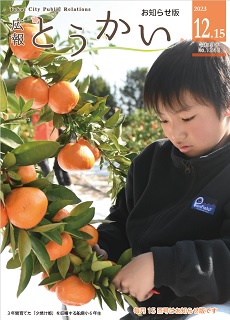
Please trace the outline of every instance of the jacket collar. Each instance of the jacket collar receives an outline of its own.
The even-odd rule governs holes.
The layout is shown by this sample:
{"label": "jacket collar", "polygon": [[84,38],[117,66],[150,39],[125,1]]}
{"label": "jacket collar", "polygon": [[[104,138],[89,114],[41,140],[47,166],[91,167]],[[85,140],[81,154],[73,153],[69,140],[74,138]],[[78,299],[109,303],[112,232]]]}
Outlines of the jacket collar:
{"label": "jacket collar", "polygon": [[205,170],[210,170],[214,165],[219,167],[220,166],[224,166],[228,163],[230,162],[230,142],[228,142],[228,143],[218,149],[215,150],[205,155],[199,156],[200,157],[189,158],[179,151],[176,147],[172,145],[171,155],[174,165],[178,168],[184,169],[188,173],[189,169],[194,168],[199,168],[201,165]]}

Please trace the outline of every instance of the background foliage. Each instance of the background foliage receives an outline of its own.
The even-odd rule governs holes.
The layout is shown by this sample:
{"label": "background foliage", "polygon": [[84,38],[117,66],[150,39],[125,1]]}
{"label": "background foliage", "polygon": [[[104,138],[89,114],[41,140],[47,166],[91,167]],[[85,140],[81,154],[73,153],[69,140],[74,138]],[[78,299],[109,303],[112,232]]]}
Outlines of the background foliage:
{"label": "background foliage", "polygon": [[122,138],[126,143],[127,148],[132,152],[138,153],[142,151],[145,147],[151,143],[156,140],[164,137],[160,122],[156,115],[155,118],[143,109],[136,109],[133,113],[127,116],[123,124]]}

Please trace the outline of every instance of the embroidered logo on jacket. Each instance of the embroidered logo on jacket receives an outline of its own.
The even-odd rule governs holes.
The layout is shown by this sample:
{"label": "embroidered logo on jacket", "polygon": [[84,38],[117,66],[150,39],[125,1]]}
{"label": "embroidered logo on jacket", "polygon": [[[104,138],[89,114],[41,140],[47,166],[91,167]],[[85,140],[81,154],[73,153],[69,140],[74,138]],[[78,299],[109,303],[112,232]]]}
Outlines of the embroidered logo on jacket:
{"label": "embroidered logo on jacket", "polygon": [[217,201],[213,199],[201,197],[197,197],[193,202],[191,208],[196,210],[204,212],[208,214],[213,215],[216,209],[216,203]]}

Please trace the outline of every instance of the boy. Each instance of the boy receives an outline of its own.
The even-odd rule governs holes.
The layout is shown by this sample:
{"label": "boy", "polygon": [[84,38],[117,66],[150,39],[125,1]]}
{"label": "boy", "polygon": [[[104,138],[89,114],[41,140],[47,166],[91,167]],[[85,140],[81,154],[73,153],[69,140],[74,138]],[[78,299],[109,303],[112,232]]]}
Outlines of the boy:
{"label": "boy", "polygon": [[[132,294],[146,310],[155,310],[154,314],[148,314],[142,319],[187,319],[187,314],[199,312],[196,308],[209,304],[221,304],[226,308],[225,314],[230,317],[230,257],[230,49],[221,43],[212,43],[214,50],[226,54],[225,56],[201,57],[193,57],[192,53],[198,52],[198,43],[184,41],[167,48],[153,64],[146,78],[144,93],[145,102],[149,110],[157,113],[162,123],[163,130],[167,138],[152,143],[138,156],[133,161],[128,174],[126,186],[119,194],[116,205],[111,208],[109,218],[114,223],[99,225],[99,244],[107,253],[109,259],[115,261],[127,247],[132,247],[133,259],[113,278],[113,283],[120,292]],[[209,318],[222,309],[213,307],[205,310],[209,312]],[[124,319],[139,319],[132,311]],[[161,294],[152,294],[153,288]]]}

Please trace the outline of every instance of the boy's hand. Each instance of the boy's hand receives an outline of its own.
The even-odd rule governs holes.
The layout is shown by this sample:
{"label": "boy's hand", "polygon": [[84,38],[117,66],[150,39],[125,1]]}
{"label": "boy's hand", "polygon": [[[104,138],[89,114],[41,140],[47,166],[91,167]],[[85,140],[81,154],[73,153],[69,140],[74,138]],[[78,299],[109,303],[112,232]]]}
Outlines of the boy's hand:
{"label": "boy's hand", "polygon": [[132,259],[132,261],[122,268],[114,278],[112,282],[115,286],[117,290],[123,293],[128,293],[139,301],[143,301],[149,299],[154,293],[150,291],[154,288],[154,269],[153,256],[151,252],[149,252],[140,255]]}
{"label": "boy's hand", "polygon": [[96,243],[93,247],[93,251],[95,251],[98,255],[102,255],[103,256],[103,260],[107,260],[108,259],[108,255],[106,251],[100,248],[101,247],[97,244]]}

